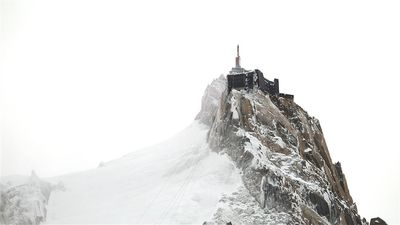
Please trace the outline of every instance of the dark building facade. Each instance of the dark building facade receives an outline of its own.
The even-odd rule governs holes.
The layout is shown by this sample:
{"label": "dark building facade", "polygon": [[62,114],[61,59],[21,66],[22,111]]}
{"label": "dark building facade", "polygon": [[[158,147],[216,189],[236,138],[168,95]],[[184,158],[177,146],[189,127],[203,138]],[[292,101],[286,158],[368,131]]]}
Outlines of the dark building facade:
{"label": "dark building facade", "polygon": [[294,100],[294,96],[289,94],[280,93],[279,88],[279,80],[275,78],[273,82],[269,80],[264,77],[261,71],[257,69],[253,71],[247,71],[243,73],[231,74],[227,75],[228,88],[228,92],[231,92],[232,89],[240,90],[244,90],[248,91],[253,89],[256,87],[262,91],[266,94],[290,99]]}
{"label": "dark building facade", "polygon": [[253,87],[257,87],[261,90],[266,94],[275,95],[279,95],[279,81],[278,79],[274,79],[274,81],[269,81],[268,79],[264,78],[263,73],[259,70],[255,69],[257,70],[251,71],[247,71],[243,73],[231,74],[227,75],[228,85],[228,90],[229,92],[233,89],[241,90],[239,89],[251,90],[255,88]]}
{"label": "dark building facade", "polygon": [[260,70],[256,69],[253,71],[248,71],[244,69],[240,66],[239,46],[237,46],[237,54],[235,66],[230,72],[227,76],[228,88],[228,92],[231,92],[232,89],[242,90],[243,89],[248,91],[253,89],[256,87],[258,88],[266,94],[282,97],[293,99],[295,97],[292,95],[284,94],[279,92],[279,80],[275,78],[273,82],[265,78],[263,74]]}

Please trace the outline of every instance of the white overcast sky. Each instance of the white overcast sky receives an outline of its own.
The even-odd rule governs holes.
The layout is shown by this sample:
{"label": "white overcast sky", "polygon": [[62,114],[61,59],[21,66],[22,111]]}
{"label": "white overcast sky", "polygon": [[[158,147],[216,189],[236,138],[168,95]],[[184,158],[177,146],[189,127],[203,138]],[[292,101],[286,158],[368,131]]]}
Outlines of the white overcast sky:
{"label": "white overcast sky", "polygon": [[258,68],[269,78],[280,78],[281,91],[295,95],[295,101],[312,115],[320,119],[333,160],[340,161],[347,177],[351,193],[362,216],[369,218],[379,216],[391,224],[400,224],[400,160],[399,135],[400,17],[400,3],[396,1],[159,1],[42,0],[32,1],[1,0],[1,47],[0,51],[1,117],[1,175],[19,174],[28,175],[33,168],[41,176],[52,176],[96,167],[100,161],[108,161],[138,149],[167,139],[191,123],[199,109],[204,88],[215,78],[229,71],[234,64],[236,44],[241,46],[242,65],[248,69]]}

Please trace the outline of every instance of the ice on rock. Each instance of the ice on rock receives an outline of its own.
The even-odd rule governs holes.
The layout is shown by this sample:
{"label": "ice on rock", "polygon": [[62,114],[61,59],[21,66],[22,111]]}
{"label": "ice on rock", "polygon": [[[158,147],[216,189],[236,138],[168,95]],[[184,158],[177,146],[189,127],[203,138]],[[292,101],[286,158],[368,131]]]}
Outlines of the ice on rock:
{"label": "ice on rock", "polygon": [[1,184],[1,191],[0,224],[30,224],[34,225],[42,223],[46,220],[47,212],[47,205],[52,189],[51,184],[39,179],[33,170],[31,176],[20,183],[16,184],[9,180],[7,185]]}

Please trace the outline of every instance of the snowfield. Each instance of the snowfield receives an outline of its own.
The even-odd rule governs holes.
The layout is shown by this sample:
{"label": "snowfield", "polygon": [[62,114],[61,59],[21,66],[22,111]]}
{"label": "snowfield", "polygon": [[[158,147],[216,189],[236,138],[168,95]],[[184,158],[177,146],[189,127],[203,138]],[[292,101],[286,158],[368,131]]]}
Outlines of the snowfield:
{"label": "snowfield", "polygon": [[238,190],[242,183],[240,172],[226,155],[219,155],[209,149],[206,139],[208,127],[196,121],[187,128],[171,139],[155,146],[131,153],[119,159],[104,163],[97,169],[46,179],[51,183],[55,184],[59,182],[63,183],[65,190],[56,190],[52,192],[48,203],[46,224],[103,224],[107,223],[132,224],[200,224],[212,218],[217,209],[218,202],[224,194],[230,194]]}

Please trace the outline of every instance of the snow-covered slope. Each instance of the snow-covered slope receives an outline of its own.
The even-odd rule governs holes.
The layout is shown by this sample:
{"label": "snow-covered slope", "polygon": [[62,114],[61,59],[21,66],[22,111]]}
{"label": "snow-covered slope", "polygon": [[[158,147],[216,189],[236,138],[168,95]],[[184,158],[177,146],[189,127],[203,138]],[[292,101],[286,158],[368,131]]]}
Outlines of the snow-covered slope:
{"label": "snow-covered slope", "polygon": [[[358,215],[357,207],[351,196],[341,164],[332,162],[318,119],[310,116],[290,98],[266,95],[259,90],[233,90],[227,93],[225,77],[221,76],[207,88],[203,98],[201,110],[192,124],[170,140],[142,150],[137,151],[115,160],[100,164],[97,169],[46,179],[46,183],[35,178],[34,185],[22,185],[16,192],[0,183],[1,193],[6,193],[7,205],[1,205],[0,210],[1,221],[22,221],[13,224],[37,224],[46,219],[46,224],[225,224],[229,222],[235,224],[305,224],[365,225],[368,223]],[[24,215],[16,218],[14,213],[22,211]],[[16,200],[26,197],[21,206]],[[17,220],[20,218],[31,218],[28,220]]]}
{"label": "snow-covered slope", "polygon": [[92,224],[109,223],[138,223],[153,224],[157,223],[170,224],[201,224],[213,215],[218,202],[224,193],[232,193],[242,184],[239,172],[227,157],[209,150],[206,140],[208,127],[196,121],[175,137],[168,141],[146,149],[129,154],[119,159],[106,163],[101,167],[88,171],[53,178],[49,180],[51,183],[62,182],[66,191],[56,191],[52,193],[48,206],[47,223],[51,224],[70,223],[88,223]]}

